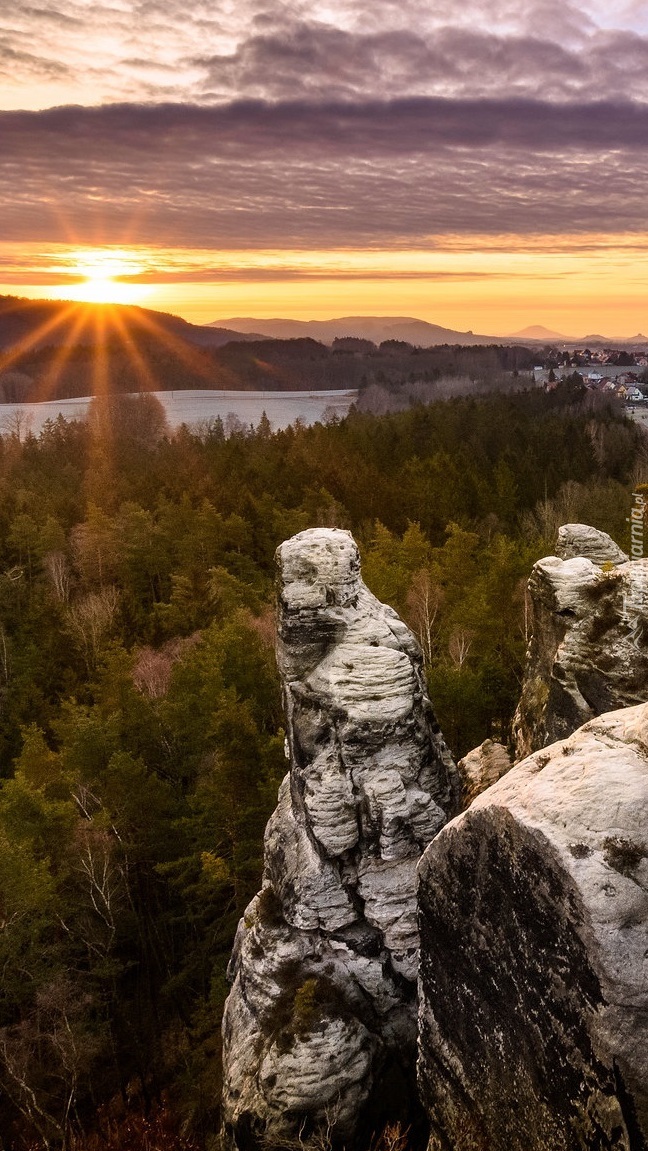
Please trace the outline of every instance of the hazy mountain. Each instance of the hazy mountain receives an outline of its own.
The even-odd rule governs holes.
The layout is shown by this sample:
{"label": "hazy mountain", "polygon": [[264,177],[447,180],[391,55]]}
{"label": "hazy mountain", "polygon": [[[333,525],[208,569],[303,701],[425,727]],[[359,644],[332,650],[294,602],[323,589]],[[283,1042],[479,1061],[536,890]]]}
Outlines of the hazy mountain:
{"label": "hazy mountain", "polygon": [[613,338],[596,334],[589,334],[581,338],[578,343],[582,346],[590,346],[595,344],[602,345],[606,347],[625,347],[637,345],[645,345],[648,341],[648,337],[639,333],[632,337],[625,337]]}
{"label": "hazy mountain", "polygon": [[512,334],[509,338],[514,339],[521,339],[544,340],[553,341],[557,340],[564,341],[570,338],[565,335],[549,329],[541,325],[530,325],[525,328]]}
{"label": "hazy mountain", "polygon": [[565,345],[582,348],[596,345],[608,348],[631,347],[648,343],[648,338],[641,333],[631,337],[614,337],[593,333],[580,337],[567,336],[549,329],[541,325],[531,325],[521,331],[512,334],[509,338],[530,343],[554,343],[558,342]]}
{"label": "hazy mountain", "polygon": [[323,320],[264,319],[248,317],[229,318],[213,322],[242,333],[262,332],[265,336],[282,339],[308,336],[329,344],[336,338],[357,337],[380,343],[387,340],[400,340],[423,348],[444,344],[463,345],[504,344],[509,342],[509,338],[498,337],[457,331],[411,317],[367,316],[352,316]]}
{"label": "hazy mountain", "polygon": [[530,345],[558,343],[572,347],[583,347],[594,344],[609,347],[631,347],[648,343],[648,337],[640,334],[634,337],[615,338],[598,335],[590,335],[578,338],[566,336],[540,325],[529,325],[521,331],[503,337],[450,329],[412,317],[368,316],[353,316],[322,320],[305,321],[283,318],[264,319],[249,317],[234,317],[212,322],[211,327],[222,325],[249,338],[260,332],[266,337],[278,339],[291,339],[309,336],[329,345],[337,338],[357,337],[370,340],[378,344],[387,340],[400,340],[419,347],[430,347],[447,344],[464,346],[487,345],[509,345],[513,342]]}

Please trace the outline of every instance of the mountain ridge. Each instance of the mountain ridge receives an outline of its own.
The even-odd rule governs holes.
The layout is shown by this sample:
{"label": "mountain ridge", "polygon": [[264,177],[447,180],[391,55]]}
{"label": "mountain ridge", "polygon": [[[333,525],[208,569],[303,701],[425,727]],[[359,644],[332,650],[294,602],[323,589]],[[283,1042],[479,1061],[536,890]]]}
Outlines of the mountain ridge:
{"label": "mountain ridge", "polygon": [[640,333],[632,337],[611,337],[597,334],[580,337],[567,336],[540,325],[530,325],[518,332],[503,336],[499,336],[456,330],[413,317],[405,316],[365,316],[336,317],[326,320],[297,320],[289,318],[227,317],[211,322],[208,327],[226,326],[230,330],[246,335],[254,334],[276,339],[292,339],[309,335],[325,343],[332,343],[334,339],[353,337],[372,340],[378,343],[388,340],[399,340],[423,347],[430,347],[440,344],[449,344],[462,346],[507,345],[514,341],[537,346],[557,342],[577,347],[595,344],[613,347],[648,343],[648,338]]}
{"label": "mountain ridge", "polygon": [[210,326],[224,326],[245,334],[261,330],[267,337],[285,339],[308,335],[331,344],[335,338],[355,337],[372,340],[379,343],[392,339],[424,346],[432,346],[445,343],[466,346],[488,343],[507,344],[510,338],[476,334],[471,331],[461,332],[409,316],[346,316],[325,320],[293,320],[289,318],[273,318],[264,320],[250,317],[237,317],[215,321]]}

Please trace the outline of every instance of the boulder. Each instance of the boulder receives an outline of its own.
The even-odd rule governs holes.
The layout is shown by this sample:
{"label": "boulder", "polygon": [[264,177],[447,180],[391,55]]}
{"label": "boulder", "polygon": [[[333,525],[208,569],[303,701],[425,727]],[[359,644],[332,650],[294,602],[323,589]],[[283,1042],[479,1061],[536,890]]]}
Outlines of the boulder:
{"label": "boulder", "polygon": [[570,558],[550,557],[540,560],[532,570],[529,587],[532,610],[532,629],[520,702],[512,725],[517,760],[546,745],[569,735],[589,719],[615,708],[635,705],[648,699],[648,558],[614,564],[608,560],[602,567],[590,557],[574,556]]}
{"label": "boulder", "polygon": [[648,1143],[648,704],[597,717],[568,738],[526,758],[446,826],[429,846],[420,865],[420,928],[421,932],[419,1084],[431,1127],[429,1151],[609,1151],[643,1151]]}
{"label": "boulder", "polygon": [[616,565],[628,562],[629,556],[621,550],[611,537],[607,533],[584,524],[566,524],[559,528],[557,549],[556,553],[559,558],[566,559],[578,556],[590,559],[599,566],[610,564]]}
{"label": "boulder", "polygon": [[278,663],[282,679],[290,769],[265,834],[263,887],[241,921],[229,970],[234,983],[225,1010],[223,1111],[226,1136],[240,1148],[277,1145],[324,1127],[332,1138],[352,1143],[400,1114],[408,1126],[415,1112],[416,986],[419,941],[416,917],[416,865],[426,845],[460,805],[457,771],[440,733],[426,691],[421,654],[416,641],[394,611],[378,602],[362,582],[358,550],[348,531],[315,529],[295,535],[278,549]]}

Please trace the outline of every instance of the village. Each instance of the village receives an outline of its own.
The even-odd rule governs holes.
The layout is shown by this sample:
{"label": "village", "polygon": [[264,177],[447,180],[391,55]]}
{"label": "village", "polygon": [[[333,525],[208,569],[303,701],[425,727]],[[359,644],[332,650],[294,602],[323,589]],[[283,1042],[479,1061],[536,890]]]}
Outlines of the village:
{"label": "village", "polygon": [[559,381],[579,377],[588,390],[614,396],[627,405],[648,404],[648,356],[644,352],[636,353],[614,349],[601,349],[593,350],[585,349],[549,355],[543,365],[534,368],[533,374],[535,382],[544,386],[546,390],[553,390]]}

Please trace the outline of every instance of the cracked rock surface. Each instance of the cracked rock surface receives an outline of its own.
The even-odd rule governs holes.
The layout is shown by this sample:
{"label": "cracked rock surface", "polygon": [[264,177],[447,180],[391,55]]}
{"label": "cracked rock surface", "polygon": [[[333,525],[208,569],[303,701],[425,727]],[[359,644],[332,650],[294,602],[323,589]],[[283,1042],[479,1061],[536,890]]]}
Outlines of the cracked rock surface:
{"label": "cracked rock surface", "polygon": [[413,1108],[416,1035],[416,983],[419,943],[416,916],[416,865],[426,845],[458,808],[459,785],[455,767],[439,731],[425,688],[421,656],[416,641],[397,615],[372,595],[361,581],[358,550],[349,532],[315,528],[291,538],[278,549],[279,584],[278,661],[283,687],[290,768],[265,834],[263,886],[240,924],[230,967],[233,984],[224,1015],[224,1119],[227,1135],[241,1148],[273,1144],[323,1125],[348,1142],[370,1121],[375,1127],[401,1110]]}
{"label": "cracked rock surface", "polygon": [[608,536],[584,525],[567,525],[559,530],[560,550],[571,558],[547,557],[534,566],[529,583],[532,612],[532,633],[520,702],[512,725],[517,760],[542,747],[569,735],[587,720],[617,708],[635,705],[648,700],[648,559],[628,560]]}
{"label": "cracked rock surface", "polygon": [[472,806],[444,828],[427,850],[420,866],[420,916],[421,938],[419,1084],[431,1125],[430,1151],[473,1151],[476,1147],[499,1151],[641,1151],[648,1146],[648,704],[597,717],[566,739],[528,757],[472,802]]}

